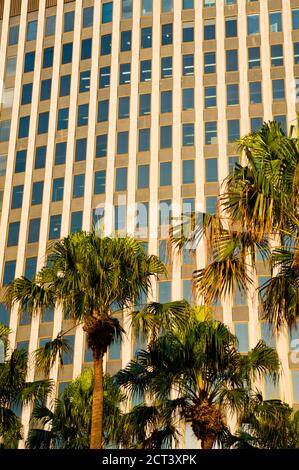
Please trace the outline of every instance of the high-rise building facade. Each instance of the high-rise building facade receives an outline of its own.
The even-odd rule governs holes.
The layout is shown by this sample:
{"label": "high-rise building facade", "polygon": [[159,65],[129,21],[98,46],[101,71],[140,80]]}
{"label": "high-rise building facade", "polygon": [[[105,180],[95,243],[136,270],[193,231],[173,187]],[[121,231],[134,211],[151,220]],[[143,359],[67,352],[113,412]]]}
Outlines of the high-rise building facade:
{"label": "high-rise building facade", "polygon": [[[31,278],[45,263],[48,243],[76,230],[101,226],[107,234],[128,232],[142,240],[150,253],[157,254],[167,261],[167,242],[170,220],[194,209],[213,212],[222,181],[230,172],[238,158],[234,140],[261,126],[262,122],[275,119],[286,128],[297,122],[299,83],[299,0],[0,0],[0,283],[3,287],[20,275]],[[245,353],[261,338],[278,348],[283,371],[276,387],[266,380],[261,384],[266,398],[279,397],[292,405],[299,406],[299,368],[295,353],[299,331],[284,332],[275,338],[261,318],[256,288],[269,274],[261,259],[258,263],[256,284],[246,299],[239,295],[214,307],[215,316],[230,326],[239,339],[239,350]],[[20,319],[16,307],[10,313],[1,305],[0,320],[11,327],[11,345],[33,351],[61,331],[71,328],[72,323],[59,309],[46,311],[30,320],[24,311]],[[207,252],[201,241],[193,257],[187,252],[168,263],[168,277],[154,284],[152,298],[161,301],[191,299],[191,272],[207,263]],[[78,328],[67,335],[75,351],[62,368],[54,367],[50,375],[57,383],[57,394],[92,361],[82,329]],[[107,356],[106,371],[113,373],[130,361],[137,346],[129,333],[122,342],[113,344]],[[27,431],[30,413],[26,408],[21,414]],[[29,379],[38,376],[32,367]]]}

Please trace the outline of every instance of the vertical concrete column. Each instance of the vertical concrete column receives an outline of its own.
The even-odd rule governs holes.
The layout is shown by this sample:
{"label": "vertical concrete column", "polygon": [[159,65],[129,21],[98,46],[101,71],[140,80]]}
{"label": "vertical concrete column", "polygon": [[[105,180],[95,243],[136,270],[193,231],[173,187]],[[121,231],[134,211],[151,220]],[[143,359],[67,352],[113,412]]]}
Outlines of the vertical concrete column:
{"label": "vertical concrete column", "polygon": [[0,40],[0,111],[2,106],[2,100],[4,88],[5,68],[6,57],[6,53],[8,42],[9,33],[10,5],[10,0],[4,0],[4,6],[2,24],[2,28]]}

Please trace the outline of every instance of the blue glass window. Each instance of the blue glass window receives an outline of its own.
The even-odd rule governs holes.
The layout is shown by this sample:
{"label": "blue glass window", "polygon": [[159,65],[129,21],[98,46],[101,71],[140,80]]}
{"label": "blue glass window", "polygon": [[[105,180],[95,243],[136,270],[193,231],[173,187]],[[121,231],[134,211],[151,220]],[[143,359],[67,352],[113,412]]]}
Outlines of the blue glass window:
{"label": "blue glass window", "polygon": [[217,142],[217,122],[206,122],[205,125],[205,144],[207,145],[212,144],[216,144]]}
{"label": "blue glass window", "polygon": [[111,34],[109,34],[101,36],[101,55],[107,55],[111,54],[111,43],[112,39]]}
{"label": "blue glass window", "polygon": [[77,232],[82,230],[82,226],[83,212],[81,211],[76,211],[71,213],[71,223],[70,232],[73,233]]}
{"label": "blue glass window", "polygon": [[292,12],[292,24],[293,30],[295,30],[299,29],[299,9],[293,9]]}
{"label": "blue glass window", "polygon": [[204,53],[204,73],[206,74],[215,73],[216,71],[216,53],[214,52],[206,52],[208,53]]}
{"label": "blue glass window", "polygon": [[107,67],[101,67],[100,69],[99,88],[105,88],[110,86],[110,66],[105,66]]}
{"label": "blue glass window", "polygon": [[45,100],[49,100],[51,96],[51,90],[52,80],[50,79],[45,79],[47,80],[42,80],[41,85],[40,99],[41,101]]}
{"label": "blue glass window", "polygon": [[67,341],[69,345],[70,349],[68,352],[63,352],[62,357],[63,366],[64,365],[68,365],[73,363],[74,347],[74,339],[75,339],[73,335],[68,335],[64,337]]}
{"label": "blue glass window", "polygon": [[43,181],[38,181],[40,182],[34,182],[32,188],[32,195],[31,204],[33,205],[37,205],[42,203],[43,193]]}
{"label": "blue glass window", "polygon": [[48,68],[53,66],[53,59],[54,47],[49,47],[44,49],[43,60],[43,68]]}
{"label": "blue glass window", "polygon": [[123,131],[125,132],[118,132],[117,137],[117,154],[127,154],[128,152],[128,147],[129,135],[128,131]]}
{"label": "blue glass window", "polygon": [[95,172],[94,181],[94,194],[104,194],[105,192],[105,191],[106,171],[103,170]]}
{"label": "blue glass window", "polygon": [[24,84],[22,90],[22,98],[21,103],[22,105],[29,104],[31,103],[32,97],[32,83],[27,83],[29,84]]}
{"label": "blue glass window", "polygon": [[19,25],[14,25],[16,26],[11,26],[9,30],[9,45],[14,45],[18,43],[19,33]]}
{"label": "blue glass window", "polygon": [[74,11],[64,12],[64,32],[69,32],[74,30]]}
{"label": "blue glass window", "polygon": [[113,2],[110,2],[102,4],[102,23],[107,23],[112,22],[113,12]]}
{"label": "blue glass window", "polygon": [[147,128],[143,129],[139,129],[139,139],[138,150],[139,152],[148,151],[150,150],[150,128]]}
{"label": "blue glass window", "polygon": [[98,101],[98,122],[104,122],[108,121],[109,109],[109,100]]}
{"label": "blue glass window", "polygon": [[53,307],[45,307],[42,313],[42,322],[52,322],[54,319],[54,311]]}
{"label": "blue glass window", "polygon": [[217,182],[218,180],[218,163],[217,158],[207,158],[205,162],[206,170],[206,174],[205,178],[207,183],[212,182]]}
{"label": "blue glass window", "polygon": [[87,138],[83,138],[81,139],[77,139],[76,141],[75,160],[76,161],[82,161],[86,160]]}
{"label": "blue glass window", "polygon": [[47,146],[46,148],[46,146],[36,147],[35,164],[35,169],[45,168],[46,157]]}
{"label": "blue glass window", "polygon": [[9,315],[9,313],[3,304],[0,304],[0,323],[6,326],[10,325],[9,324],[10,313]]}
{"label": "blue glass window", "polygon": [[70,89],[71,77],[70,75],[60,76],[60,95],[58,96],[69,96],[70,94]]}
{"label": "blue glass window", "polygon": [[31,219],[29,224],[28,239],[28,243],[35,243],[39,241],[40,223],[40,218],[34,218],[36,219]]}
{"label": "blue glass window", "polygon": [[14,279],[15,275],[16,261],[14,260],[9,261],[5,262],[4,272],[3,279],[3,286],[10,284]]}
{"label": "blue glass window", "polygon": [[93,19],[94,11],[93,7],[88,7],[83,9],[83,28],[90,27],[93,25]]}
{"label": "blue glass window", "polygon": [[194,172],[195,174],[194,167],[194,160],[183,160],[183,184],[190,184],[194,183]]}
{"label": "blue glass window", "polygon": [[64,185],[64,178],[55,178],[54,180],[53,178],[52,193],[52,202],[60,201],[63,199]]}
{"label": "blue glass window", "polygon": [[248,48],[248,68],[250,69],[259,68],[261,64],[260,53],[260,47],[252,47]]}
{"label": "blue glass window", "polygon": [[239,105],[239,85],[237,84],[228,84],[227,87],[227,106]]}
{"label": "blue glass window", "polygon": [[163,24],[162,27],[162,45],[168,45],[172,44],[173,40],[173,27],[172,23],[168,23],[170,24]]}
{"label": "blue glass window", "polygon": [[144,60],[140,62],[140,81],[142,82],[151,80],[151,60]]}
{"label": "blue glass window", "polygon": [[26,167],[26,163],[27,151],[25,150],[21,150],[16,153],[15,169],[15,173],[19,173],[24,172]]}
{"label": "blue glass window", "polygon": [[139,116],[143,116],[151,114],[151,95],[149,94],[142,94],[140,95],[139,96]]}
{"label": "blue glass window", "polygon": [[107,134],[103,134],[96,137],[96,156],[97,158],[101,157],[105,157],[107,154]]}
{"label": "blue glass window", "polygon": [[35,58],[35,53],[33,50],[32,52],[28,52],[25,54],[24,69],[24,73],[31,72],[34,70]]}
{"label": "blue glass window", "polygon": [[128,51],[132,50],[131,49],[132,35],[132,31],[130,30],[126,31],[122,31],[121,34],[121,52]]}
{"label": "blue glass window", "polygon": [[193,22],[191,23],[183,23],[183,33],[182,38],[183,36],[183,42],[193,42],[194,40],[194,24]]}
{"label": "blue glass window", "polygon": [[49,112],[42,112],[44,113],[40,113],[38,119],[38,134],[43,134],[48,132],[49,116]]}
{"label": "blue glass window", "polygon": [[124,230],[126,227],[126,206],[124,205],[116,205],[114,209],[114,226],[115,230]]}
{"label": "blue glass window", "polygon": [[183,124],[182,131],[182,145],[185,146],[194,146],[194,124],[192,123],[190,124]]}
{"label": "blue glass window", "polygon": [[239,120],[228,120],[228,142],[230,143],[240,138],[240,124]]}
{"label": "blue glass window", "polygon": [[55,153],[55,165],[65,164],[66,156],[66,149],[67,143],[65,142],[61,142],[56,144]]}
{"label": "blue glass window", "polygon": [[160,147],[161,149],[166,148],[171,148],[172,146],[172,126],[161,126],[160,129]]}
{"label": "blue glass window", "polygon": [[171,56],[169,57],[162,57],[161,60],[161,79],[166,78],[171,78],[172,76],[172,58]]}
{"label": "blue glass window", "polygon": [[25,269],[25,271],[24,276],[28,279],[32,280],[36,274],[37,263],[37,259],[36,257],[26,258]]}
{"label": "blue glass window", "polygon": [[167,303],[171,301],[171,282],[169,281],[165,281],[163,282],[159,282],[158,285],[158,301],[161,303]]}
{"label": "blue glass window", "polygon": [[30,116],[23,116],[25,117],[21,117],[19,123],[19,130],[18,137],[20,138],[24,138],[28,137],[29,132]]}
{"label": "blue glass window", "polygon": [[50,16],[46,18],[45,36],[50,36],[55,34],[56,16]]}
{"label": "blue glass window", "polygon": [[161,163],[160,164],[160,186],[167,186],[172,184],[172,163],[170,162],[163,162]]}
{"label": "blue glass window", "polygon": [[118,113],[118,118],[120,119],[124,119],[129,117],[130,111],[130,97],[121,97],[119,98]]}
{"label": "blue glass window", "polygon": [[84,196],[85,174],[80,174],[78,175],[74,175],[73,184],[73,197],[75,198],[79,198]]}
{"label": "blue glass window", "polygon": [[58,111],[57,130],[67,129],[68,127],[69,112],[69,108],[63,108]]}
{"label": "blue glass window", "polygon": [[9,225],[7,244],[8,247],[12,246],[16,246],[18,245],[19,235],[20,226],[20,222],[13,222],[9,224]]}
{"label": "blue glass window", "polygon": [[238,69],[238,50],[227,50],[226,53],[226,70],[227,72],[232,71],[237,71]]}
{"label": "blue glass window", "polygon": [[91,38],[87,38],[87,39],[82,40],[81,53],[81,60],[91,59],[92,47],[92,40]]}
{"label": "blue glass window", "polygon": [[120,64],[120,65],[119,84],[126,84],[130,83],[131,73],[131,65],[130,63],[126,63],[124,64]]}
{"label": "blue glass window", "polygon": [[127,188],[127,168],[125,167],[121,167],[123,168],[117,168],[116,171],[116,175],[115,190],[118,191],[125,191]]}
{"label": "blue glass window", "polygon": [[122,0],[122,18],[131,18],[132,16],[132,11],[133,5],[132,7],[133,0]]}
{"label": "blue glass window", "polygon": [[84,71],[80,73],[80,79],[79,92],[81,93],[86,92],[90,90],[90,71]]}
{"label": "blue glass window", "polygon": [[72,62],[73,44],[74,43],[65,43],[67,44],[63,44],[62,51],[62,64],[64,64]]}
{"label": "blue glass window", "polygon": [[226,36],[227,38],[232,37],[237,37],[238,33],[236,32],[238,31],[237,26],[237,18],[226,18],[225,23],[226,32]]}
{"label": "blue glass window", "polygon": [[52,215],[50,218],[49,238],[51,240],[60,238],[61,222],[61,215]]}
{"label": "blue glass window", "polygon": [[84,126],[88,124],[88,120],[89,104],[83,104],[78,106],[78,107],[77,126],[80,127],[80,126]]}
{"label": "blue glass window", "polygon": [[194,74],[194,56],[193,54],[189,54],[187,55],[183,55],[183,76],[193,76]]}
{"label": "blue glass window", "polygon": [[165,113],[172,112],[172,91],[170,90],[166,90],[168,91],[163,91],[161,92],[160,107],[160,111],[161,113]]}
{"label": "blue glass window", "polygon": [[148,188],[149,186],[149,165],[139,165],[138,168],[138,189]]}
{"label": "blue glass window", "polygon": [[16,185],[18,186],[14,186],[13,189],[12,196],[11,209],[21,208],[22,207],[23,193],[23,189],[24,189],[23,185]]}
{"label": "blue glass window", "polygon": [[194,89],[192,88],[185,88],[184,90],[183,88],[182,104],[183,110],[194,109]]}
{"label": "blue glass window", "polygon": [[115,338],[113,342],[110,344],[108,354],[108,359],[111,360],[116,360],[121,358],[121,338]]}
{"label": "blue glass window", "polygon": [[152,46],[152,29],[151,27],[141,28],[141,48],[151,48]]}

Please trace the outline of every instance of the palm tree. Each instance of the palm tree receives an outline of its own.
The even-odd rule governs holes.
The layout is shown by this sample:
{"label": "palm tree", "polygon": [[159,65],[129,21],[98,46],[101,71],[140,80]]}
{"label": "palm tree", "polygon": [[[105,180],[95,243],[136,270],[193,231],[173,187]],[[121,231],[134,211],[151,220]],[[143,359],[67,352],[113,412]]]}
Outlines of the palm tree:
{"label": "palm tree", "polygon": [[[215,215],[203,214],[192,214],[191,220],[185,220],[173,229],[170,238],[175,247],[181,249],[189,242],[196,243],[199,238],[204,236],[207,241],[211,259],[207,267],[194,271],[194,283],[198,296],[202,296],[207,304],[212,304],[214,300],[226,295],[232,295],[237,289],[244,294],[250,287],[253,281],[250,269],[256,267],[256,252],[260,253],[265,261],[269,264],[272,277],[260,289],[260,296],[265,318],[278,329],[285,323],[292,326],[299,314],[299,227],[298,204],[299,180],[299,139],[293,136],[292,127],[289,136],[285,135],[280,125],[275,122],[264,123],[261,129],[242,138],[238,143],[239,149],[246,157],[245,165],[236,164],[234,171],[224,182],[222,195],[218,197],[218,203]],[[275,246],[269,247],[269,238],[276,240]]]}
{"label": "palm tree", "polygon": [[[150,404],[161,409],[171,425],[177,427],[176,415],[191,425],[194,433],[205,449],[212,448],[215,442],[223,439],[229,432],[226,417],[230,411],[239,415],[246,405],[255,380],[267,372],[275,380],[279,365],[277,353],[261,341],[246,356],[237,352],[237,340],[225,325],[218,321],[209,319],[198,308],[194,308],[195,315],[190,314],[190,319],[185,328],[165,332],[151,342],[146,350],[142,350],[137,353],[136,359],[131,361],[128,366],[117,374],[115,381],[133,396],[147,396]],[[171,399],[170,395],[171,391],[175,393],[175,398]]]}
{"label": "palm tree", "polygon": [[264,400],[260,394],[254,394],[240,419],[240,427],[235,437],[231,435],[228,441],[228,447],[233,448],[248,448],[271,449],[276,449],[299,448],[299,411],[296,412],[285,403],[278,400]]}
{"label": "palm tree", "polygon": [[26,351],[16,349],[12,351],[10,357],[7,357],[9,352],[9,346],[8,339],[9,329],[0,323],[0,339],[4,343],[6,359],[0,365],[0,438],[2,442],[2,447],[7,448],[16,448],[20,439],[22,438],[22,426],[20,418],[16,415],[16,408],[23,405],[27,405],[44,401],[51,392],[54,384],[49,380],[28,382],[26,380],[28,368],[28,355]]}
{"label": "palm tree", "polygon": [[[155,255],[148,256],[140,243],[129,237],[118,238],[100,237],[95,233],[77,232],[52,245],[49,254],[48,265],[41,270],[32,281],[23,277],[15,280],[8,288],[6,298],[8,304],[18,303],[20,309],[26,309],[30,315],[50,306],[61,305],[63,309],[77,324],[82,323],[87,336],[88,344],[93,353],[94,365],[94,385],[92,407],[92,416],[90,448],[101,448],[103,443],[103,399],[104,395],[103,382],[103,357],[109,346],[123,331],[119,321],[113,314],[114,307],[119,309],[128,308],[139,302],[142,294],[147,294],[151,287],[152,278],[165,272],[165,266]],[[47,354],[40,352],[39,357],[43,366],[49,370],[62,347],[67,348],[66,344],[62,341],[63,332],[48,347]]]}
{"label": "palm tree", "polygon": [[[92,406],[93,384],[94,379],[92,368],[85,370],[77,379],[70,383],[59,398],[55,400],[54,410],[52,411],[43,404],[37,404],[33,411],[32,424],[33,426],[29,434],[27,442],[27,447],[31,449],[51,448],[62,449],[88,449],[90,446],[90,437]],[[105,445],[113,443],[117,438],[121,436],[123,430],[120,426],[122,417],[122,413],[120,407],[126,398],[114,384],[110,375],[104,375],[104,424],[103,422],[104,433],[103,440]],[[43,429],[46,425],[49,429]]]}

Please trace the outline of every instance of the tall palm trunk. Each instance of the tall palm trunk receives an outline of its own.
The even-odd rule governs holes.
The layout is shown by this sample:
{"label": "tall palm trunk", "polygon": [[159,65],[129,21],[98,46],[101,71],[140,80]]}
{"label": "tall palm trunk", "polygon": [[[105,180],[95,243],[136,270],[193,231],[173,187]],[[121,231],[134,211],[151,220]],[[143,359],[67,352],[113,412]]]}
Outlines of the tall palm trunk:
{"label": "tall palm trunk", "polygon": [[101,449],[103,445],[103,411],[104,399],[103,376],[103,354],[98,355],[94,355],[94,381],[93,396],[92,409],[91,430],[90,445],[90,449]]}

